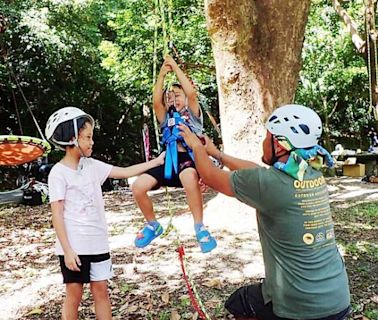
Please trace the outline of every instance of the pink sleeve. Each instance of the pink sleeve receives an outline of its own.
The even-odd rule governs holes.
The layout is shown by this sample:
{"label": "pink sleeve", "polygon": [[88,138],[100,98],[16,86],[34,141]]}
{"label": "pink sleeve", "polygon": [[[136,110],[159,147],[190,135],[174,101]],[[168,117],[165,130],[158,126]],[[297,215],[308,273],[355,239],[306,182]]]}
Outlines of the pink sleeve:
{"label": "pink sleeve", "polygon": [[66,184],[64,178],[57,175],[55,170],[54,172],[50,172],[48,179],[49,195],[49,202],[51,203],[57,201],[66,199],[65,198],[66,188]]}

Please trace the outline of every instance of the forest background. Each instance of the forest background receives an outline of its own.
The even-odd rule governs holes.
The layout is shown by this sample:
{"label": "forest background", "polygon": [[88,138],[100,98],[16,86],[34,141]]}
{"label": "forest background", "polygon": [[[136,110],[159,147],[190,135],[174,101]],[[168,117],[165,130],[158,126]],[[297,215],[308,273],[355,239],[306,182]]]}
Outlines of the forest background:
{"label": "forest background", "polygon": [[[0,134],[19,134],[39,136],[26,105],[23,94],[43,129],[50,114],[59,108],[70,105],[82,108],[97,119],[95,135],[95,156],[118,165],[127,165],[144,160],[142,132],[143,124],[147,123],[149,127],[153,152],[157,153],[157,144],[153,127],[152,96],[154,78],[168,49],[184,70],[194,80],[202,107],[219,122],[218,96],[214,61],[204,15],[203,1],[192,0],[140,1],[134,0],[80,1],[56,0],[52,1],[17,0],[0,2],[1,19],[6,22],[6,30],[0,34]],[[324,144],[331,149],[339,142],[346,148],[368,149],[367,130],[376,123],[369,107],[369,84],[366,63],[352,43],[352,38],[329,1],[317,0],[312,2],[302,55],[303,65],[294,102],[307,105],[318,111],[325,125]],[[360,32],[364,35],[364,1],[346,1],[342,6],[352,19],[359,22]],[[205,130],[211,137],[218,138],[217,132],[205,114]],[[51,153],[51,161],[58,159],[60,155]]]}

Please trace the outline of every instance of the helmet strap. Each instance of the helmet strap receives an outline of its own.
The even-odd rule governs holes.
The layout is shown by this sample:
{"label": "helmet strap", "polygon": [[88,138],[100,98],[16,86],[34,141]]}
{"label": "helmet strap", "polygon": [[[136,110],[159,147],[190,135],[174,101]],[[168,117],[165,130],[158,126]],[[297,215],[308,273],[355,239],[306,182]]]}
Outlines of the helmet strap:
{"label": "helmet strap", "polygon": [[77,118],[73,119],[74,128],[75,138],[73,142],[75,146],[79,149],[80,154],[80,158],[85,157],[85,156],[79,144],[78,138],[79,140],[79,134],[77,124],[77,119],[75,119]]}

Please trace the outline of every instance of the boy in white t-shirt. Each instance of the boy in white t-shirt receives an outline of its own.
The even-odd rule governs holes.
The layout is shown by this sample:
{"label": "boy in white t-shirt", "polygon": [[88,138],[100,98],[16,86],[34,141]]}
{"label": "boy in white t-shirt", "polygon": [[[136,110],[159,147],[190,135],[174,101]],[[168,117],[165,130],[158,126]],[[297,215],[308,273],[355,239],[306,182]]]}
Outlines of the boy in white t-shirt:
{"label": "boy in white t-shirt", "polygon": [[164,163],[164,154],[155,159],[148,162],[122,168],[113,166],[91,158],[93,143],[93,137],[94,119],[80,109],[72,107],[67,107],[57,111],[49,117],[46,127],[46,137],[54,144],[66,152],[62,160],[53,167],[49,175],[48,181],[53,225],[57,234],[56,252],[59,257],[63,280],[66,285],[66,295],[63,306],[62,319],[77,319],[79,306],[82,296],[84,283],[90,283],[90,288],[94,298],[96,318],[106,320],[112,318],[107,282],[112,277],[112,269],[105,216],[104,203],[102,196],[101,186],[107,178],[126,178],[140,174],[149,169]]}

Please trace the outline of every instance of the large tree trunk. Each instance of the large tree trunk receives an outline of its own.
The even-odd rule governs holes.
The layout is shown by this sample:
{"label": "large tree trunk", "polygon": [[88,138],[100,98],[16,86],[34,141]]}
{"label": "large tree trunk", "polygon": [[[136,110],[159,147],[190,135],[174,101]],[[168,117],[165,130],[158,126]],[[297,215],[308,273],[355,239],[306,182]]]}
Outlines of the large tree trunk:
{"label": "large tree trunk", "polygon": [[[238,157],[251,160],[259,161],[261,157],[261,143],[265,135],[264,122],[268,114],[279,105],[292,102],[297,84],[301,63],[301,53],[303,44],[305,27],[309,11],[310,0],[266,0],[262,1],[240,0],[205,0],[205,7],[209,34],[212,40],[216,68],[220,107],[221,126],[225,152]],[[218,208],[212,206],[206,212],[224,210],[224,204]]]}
{"label": "large tree trunk", "polygon": [[292,102],[296,87],[301,64],[301,54],[310,1],[282,0],[253,1],[249,0],[206,0],[206,11],[209,33],[213,43],[213,50],[215,59],[220,102],[220,114],[224,145],[226,152],[253,160],[260,157],[260,144],[264,133],[263,124],[267,114],[280,104]]}

